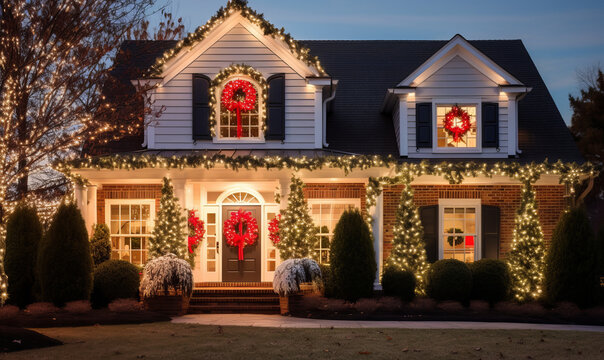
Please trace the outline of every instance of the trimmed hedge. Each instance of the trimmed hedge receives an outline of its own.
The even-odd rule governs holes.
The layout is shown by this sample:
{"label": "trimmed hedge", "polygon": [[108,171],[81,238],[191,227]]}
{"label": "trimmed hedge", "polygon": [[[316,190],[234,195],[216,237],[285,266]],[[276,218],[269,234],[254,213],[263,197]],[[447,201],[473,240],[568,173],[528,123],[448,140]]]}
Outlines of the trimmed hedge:
{"label": "trimmed hedge", "polygon": [[382,276],[382,287],[385,295],[397,297],[404,301],[411,301],[415,296],[416,279],[414,274],[412,272],[405,270],[399,270],[392,267],[386,267]]}
{"label": "trimmed hedge", "polygon": [[21,203],[14,210],[7,220],[6,229],[6,252],[4,260],[5,264],[5,272],[9,279],[8,285],[9,303],[14,304],[22,308],[36,301],[34,292],[35,278],[35,270],[38,247],[40,241],[43,233],[42,225],[38,217],[36,209],[25,204]]}
{"label": "trimmed hedge", "polygon": [[92,262],[88,237],[85,224],[77,205],[73,204],[61,204],[40,244],[38,251],[37,272],[40,288],[42,301],[52,302],[58,306],[62,306],[67,302],[77,300],[89,300],[92,287]]}
{"label": "trimmed hedge", "polygon": [[497,302],[506,300],[509,298],[511,290],[511,275],[508,267],[506,263],[500,260],[492,259],[481,259],[468,265],[472,273],[472,298],[487,301],[492,304]]}
{"label": "trimmed hedge", "polygon": [[463,262],[453,259],[437,260],[430,268],[427,277],[427,292],[429,296],[438,301],[451,300],[465,302],[470,298],[472,287],[472,273],[467,265]]}
{"label": "trimmed hedge", "polygon": [[553,303],[565,301],[573,302],[582,307],[590,306],[596,303],[599,291],[598,256],[598,246],[586,211],[582,208],[575,208],[563,214],[554,231],[550,247],[546,259],[544,288],[547,300]]}
{"label": "trimmed hedge", "polygon": [[358,209],[351,209],[343,213],[334,230],[334,237],[331,243],[330,252],[330,259],[332,274],[334,281],[336,297],[353,302],[361,298],[373,296],[373,287],[377,266],[369,228]]}
{"label": "trimmed hedge", "polygon": [[110,231],[109,227],[105,224],[95,224],[93,228],[93,234],[90,243],[91,253],[94,266],[97,266],[106,261],[110,259],[111,254]]}
{"label": "trimmed hedge", "polygon": [[321,270],[324,287],[324,296],[328,298],[334,297],[335,293],[335,292],[332,273],[330,265],[323,264],[319,264]]}
{"label": "trimmed hedge", "polygon": [[114,300],[118,299],[137,298],[140,281],[139,271],[138,267],[124,260],[108,260],[99,265],[94,272],[94,283],[92,295],[92,302],[95,307],[104,307]]}

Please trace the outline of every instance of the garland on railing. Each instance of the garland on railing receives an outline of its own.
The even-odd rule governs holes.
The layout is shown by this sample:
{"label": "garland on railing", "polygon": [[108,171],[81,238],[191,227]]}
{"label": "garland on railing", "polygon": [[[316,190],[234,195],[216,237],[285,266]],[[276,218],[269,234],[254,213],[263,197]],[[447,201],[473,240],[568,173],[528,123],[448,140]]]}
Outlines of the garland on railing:
{"label": "garland on railing", "polygon": [[241,15],[255,25],[260,27],[266,36],[270,36],[285,42],[294,56],[309,66],[315,68],[321,76],[327,75],[320,63],[318,57],[310,55],[310,50],[303,46],[288,33],[287,34],[283,28],[279,29],[265,19],[263,15],[258,13],[249,7],[246,0],[228,0],[226,7],[221,7],[218,11],[206,24],[201,26],[181,40],[172,48],[159,57],[149,70],[150,76],[158,76],[161,74],[164,64],[181,52],[184,49],[190,47],[203,40],[214,28],[222,23],[231,15],[236,11],[240,11]]}

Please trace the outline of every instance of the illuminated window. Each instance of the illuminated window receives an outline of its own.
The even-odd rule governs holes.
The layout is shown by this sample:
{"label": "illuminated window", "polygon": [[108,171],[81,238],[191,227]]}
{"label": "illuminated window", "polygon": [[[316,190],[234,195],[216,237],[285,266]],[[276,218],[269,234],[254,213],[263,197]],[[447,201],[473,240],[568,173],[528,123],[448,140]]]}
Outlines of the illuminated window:
{"label": "illuminated window", "polygon": [[153,226],[153,219],[155,212],[155,200],[106,200],[108,209],[106,216],[106,223],[109,224],[111,240],[111,259],[119,259],[127,261],[137,265],[144,265],[148,259],[148,240],[152,236]]}
{"label": "illuminated window", "polygon": [[[263,98],[261,87],[256,84],[252,79],[246,77],[234,76],[225,81],[218,89],[217,99],[218,103],[218,129],[219,139],[227,140],[248,139],[260,139],[261,131],[261,116],[260,114],[261,102]],[[236,80],[242,80],[247,83],[252,85],[255,90],[255,99],[253,108],[250,110],[240,111],[239,114],[241,122],[241,136],[238,138],[238,119],[236,110],[229,110],[222,101],[222,96],[226,85]],[[246,94],[244,90],[240,89],[235,91],[232,97],[232,101],[244,101]]]}
{"label": "illuminated window", "polygon": [[329,264],[329,257],[330,245],[332,240],[335,227],[343,212],[351,208],[359,208],[359,199],[309,199],[309,204],[314,224],[318,227],[319,247],[316,249],[319,254],[319,262],[323,264]]}
{"label": "illuminated window", "polygon": [[455,206],[440,205],[441,227],[441,234],[440,239],[443,259],[456,259],[465,262],[472,262],[476,260],[476,248],[479,243],[479,206]]}
{"label": "illuminated window", "polygon": [[[455,104],[440,104],[436,106],[437,142],[437,148],[477,148],[477,107],[474,105],[457,105],[463,111],[468,113],[470,120],[470,129],[462,135],[456,140],[454,134],[453,134],[445,128],[445,116],[452,108]],[[455,118],[453,121],[453,126],[462,126],[461,119]]]}

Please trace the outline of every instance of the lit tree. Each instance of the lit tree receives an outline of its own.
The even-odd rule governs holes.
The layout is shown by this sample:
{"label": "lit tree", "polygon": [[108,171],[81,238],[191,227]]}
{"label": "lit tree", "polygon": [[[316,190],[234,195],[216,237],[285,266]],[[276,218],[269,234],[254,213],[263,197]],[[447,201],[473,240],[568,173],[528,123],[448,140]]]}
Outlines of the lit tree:
{"label": "lit tree", "polygon": [[294,258],[303,258],[308,257],[317,259],[317,254],[318,240],[316,235],[317,229],[309,212],[309,208],[303,192],[304,186],[303,181],[294,174],[291,178],[290,190],[287,208],[281,212],[282,216],[279,226],[279,233],[281,240],[277,245],[280,251],[280,255],[282,260]]}
{"label": "lit tree", "polygon": [[526,301],[539,299],[542,295],[542,286],[544,277],[545,257],[546,252],[543,233],[539,222],[536,202],[535,193],[530,181],[525,180],[522,191],[520,207],[516,214],[512,248],[508,260],[513,280],[513,284],[512,289],[516,300],[523,302]]}
{"label": "lit tree", "polygon": [[4,305],[5,302],[8,298],[8,278],[5,272],[4,265],[5,240],[6,231],[5,226],[6,224],[0,223],[0,306]]}
{"label": "lit tree", "polygon": [[164,177],[163,181],[162,194],[160,202],[160,208],[156,218],[152,236],[149,240],[149,253],[151,258],[159,257],[171,253],[182,259],[189,261],[188,250],[185,242],[187,233],[186,226],[186,219],[178,202],[178,199],[174,196],[173,189],[170,179]]}
{"label": "lit tree", "polygon": [[419,295],[425,293],[425,275],[429,266],[427,259],[423,237],[423,227],[420,219],[418,210],[413,201],[413,190],[409,182],[405,182],[405,187],[401,193],[400,202],[397,210],[396,219],[393,230],[393,246],[390,254],[387,260],[387,265],[400,270],[406,270],[411,272],[415,275],[417,283],[416,291]]}

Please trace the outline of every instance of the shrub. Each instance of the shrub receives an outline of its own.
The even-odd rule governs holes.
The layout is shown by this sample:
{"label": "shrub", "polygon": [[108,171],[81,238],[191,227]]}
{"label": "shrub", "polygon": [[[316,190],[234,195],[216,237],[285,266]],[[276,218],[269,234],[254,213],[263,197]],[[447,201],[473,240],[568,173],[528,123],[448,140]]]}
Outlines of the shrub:
{"label": "shrub", "polygon": [[187,261],[180,259],[175,254],[167,254],[151,260],[145,265],[143,272],[143,278],[141,284],[141,297],[150,297],[163,294],[167,295],[173,292],[187,296],[191,296],[193,288],[193,277],[190,265]]}
{"label": "shrub", "polygon": [[90,302],[85,300],[76,300],[78,301],[74,301],[66,303],[63,309],[69,313],[78,314],[82,314],[90,312],[92,310]]}
{"label": "shrub", "polygon": [[38,246],[43,232],[42,227],[35,208],[22,203],[17,206],[9,217],[6,226],[6,238],[5,271],[9,279],[8,285],[9,301],[14,304],[22,308],[35,301],[34,287],[35,281],[35,269]]}
{"label": "shrub", "polygon": [[93,233],[92,237],[90,241],[90,246],[93,264],[97,266],[106,261],[110,259],[111,254],[110,231],[107,225],[103,224],[95,224],[93,228]]}
{"label": "shrub", "polygon": [[397,297],[406,302],[410,301],[415,297],[416,278],[412,272],[403,270],[399,270],[392,267],[386,267],[382,276],[382,287],[385,295]]}
{"label": "shrub", "polygon": [[459,312],[463,310],[463,307],[461,303],[457,301],[445,301],[438,304],[437,303],[437,308],[446,312]]}
{"label": "shrub", "polygon": [[363,299],[359,299],[353,306],[355,310],[361,313],[368,314],[374,313],[376,311],[381,307],[381,305],[378,299],[372,298],[367,298]]}
{"label": "shrub", "polygon": [[373,293],[373,286],[376,274],[376,267],[375,256],[369,228],[358,209],[344,211],[336,226],[330,249],[330,258],[332,274],[335,287],[336,296],[351,302],[363,297],[371,297]]}
{"label": "shrub", "polygon": [[92,262],[88,237],[85,224],[80,212],[75,204],[60,204],[47,232],[41,242],[38,253],[37,270],[42,300],[52,302],[56,305],[60,306],[67,302],[75,300],[89,300],[92,286]]}
{"label": "shrub", "polygon": [[322,264],[318,265],[320,266],[322,277],[324,289],[324,296],[328,298],[330,298],[334,296],[335,295],[335,291],[334,287],[333,278],[330,265]]}
{"label": "shrub", "polygon": [[140,280],[138,267],[124,260],[109,260],[99,265],[94,272],[94,282],[92,296],[92,301],[95,307],[106,307],[112,300],[123,298],[137,298]]}
{"label": "shrub", "polygon": [[586,211],[581,208],[575,208],[563,214],[554,231],[549,251],[546,258],[545,279],[545,292],[549,302],[571,301],[582,307],[594,304],[597,299],[599,282],[598,265],[598,248]]}
{"label": "shrub", "polygon": [[463,262],[453,259],[447,259],[435,262],[429,269],[427,279],[427,292],[429,296],[439,301],[449,300],[464,301],[468,300],[470,296],[472,288],[472,274],[468,266]]}
{"label": "shrub", "polygon": [[113,312],[137,312],[143,310],[141,303],[134,299],[117,299],[108,304],[108,309]]}
{"label": "shrub", "polygon": [[492,304],[501,301],[507,300],[510,295],[511,289],[511,276],[507,264],[503,261],[492,259],[483,259],[470,264],[469,267],[472,273],[472,298],[487,301]]}
{"label": "shrub", "polygon": [[275,292],[282,296],[285,296],[297,293],[300,289],[300,284],[311,282],[314,286],[316,290],[320,290],[323,286],[321,269],[318,264],[314,260],[307,258],[301,259],[289,259],[280,264],[275,271],[273,282],[273,288]]}
{"label": "shrub", "polygon": [[54,314],[60,311],[61,310],[52,303],[48,302],[36,302],[38,303],[33,303],[29,305],[26,307],[26,311],[35,316],[44,315],[49,315]]}
{"label": "shrub", "polygon": [[12,305],[6,305],[4,306],[0,306],[0,320],[7,320],[12,318],[18,315],[19,311],[19,307]]}

